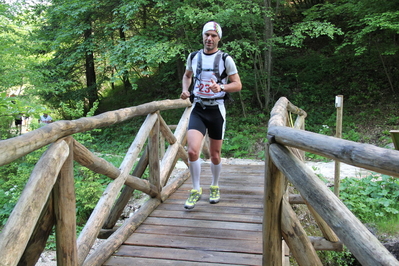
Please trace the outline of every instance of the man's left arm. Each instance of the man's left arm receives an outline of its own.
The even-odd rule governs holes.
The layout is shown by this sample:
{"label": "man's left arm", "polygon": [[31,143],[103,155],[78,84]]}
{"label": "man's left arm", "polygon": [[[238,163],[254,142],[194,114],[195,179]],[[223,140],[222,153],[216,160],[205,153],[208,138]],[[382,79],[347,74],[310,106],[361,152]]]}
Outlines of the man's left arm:
{"label": "man's left arm", "polygon": [[239,74],[237,72],[236,74],[230,75],[229,78],[229,83],[225,84],[224,87],[224,91],[227,92],[237,92],[241,90],[242,89],[242,85]]}
{"label": "man's left arm", "polygon": [[228,83],[224,85],[224,91],[229,92],[237,92],[241,90],[242,89],[242,85],[239,74],[238,73],[236,65],[234,61],[231,56],[226,57],[225,65],[226,71],[228,75]]}
{"label": "man's left arm", "polygon": [[217,93],[222,91],[222,86],[224,87],[223,91],[228,92],[236,92],[241,90],[242,86],[240,78],[238,74],[237,73],[229,76],[229,80],[230,82],[226,84],[219,84],[215,82],[215,81],[211,79],[211,84],[209,87],[210,90],[212,90],[212,92]]}

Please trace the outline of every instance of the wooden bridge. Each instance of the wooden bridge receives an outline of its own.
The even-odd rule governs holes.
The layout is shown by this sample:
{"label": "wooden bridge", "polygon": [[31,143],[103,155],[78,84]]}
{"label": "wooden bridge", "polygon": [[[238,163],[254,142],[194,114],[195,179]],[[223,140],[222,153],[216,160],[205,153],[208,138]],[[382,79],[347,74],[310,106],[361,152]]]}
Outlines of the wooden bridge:
{"label": "wooden bridge", "polygon": [[[208,189],[204,186],[204,196],[192,211],[183,210],[183,205],[191,187],[188,169],[171,178],[171,174],[178,159],[188,164],[185,148],[185,135],[191,107],[189,101],[177,100],[166,100],[104,113],[94,117],[68,121],[58,121],[36,130],[14,138],[0,141],[0,165],[4,165],[44,146],[51,144],[33,169],[27,184],[0,235],[0,265],[35,265],[53,228],[56,233],[57,265],[270,265],[275,266],[288,265],[288,254],[300,265],[322,265],[315,250],[341,250],[345,244],[362,265],[399,265],[399,263],[326,186],[302,163],[303,151],[307,151],[363,168],[398,177],[399,173],[399,152],[312,133],[304,130],[306,113],[292,104],[285,98],[280,98],[273,109],[268,127],[265,166],[224,166],[221,186],[222,202],[212,206],[207,199]],[[104,127],[130,120],[143,114],[147,117],[126,154],[122,164],[118,167],[95,155],[73,138],[73,134]],[[80,234],[76,238],[76,224],[73,161],[110,178],[110,182]],[[305,204],[318,223],[322,237],[307,236],[290,204]],[[116,223],[134,190],[139,190],[150,196],[149,200],[133,215],[118,227]],[[186,108],[174,133],[160,115],[162,110]],[[209,167],[203,167],[202,184],[210,184]],[[97,238],[107,238],[94,252],[89,252]],[[140,178],[148,167],[150,173],[148,180]],[[288,194],[290,185],[295,188],[300,194]],[[297,115],[295,123],[291,123],[291,115]],[[207,155],[207,147],[205,142],[203,152]]]}
{"label": "wooden bridge", "polygon": [[[262,265],[262,224],[263,210],[262,205],[264,173],[264,166],[249,166],[223,165],[223,200],[218,204],[208,204],[209,189],[204,188],[204,194],[193,210],[188,211],[182,208],[191,188],[191,180],[185,183],[163,203],[159,205],[108,261],[103,265],[198,265],[198,261],[205,265]],[[209,167],[203,167],[201,178],[203,184],[211,184],[211,175]]]}

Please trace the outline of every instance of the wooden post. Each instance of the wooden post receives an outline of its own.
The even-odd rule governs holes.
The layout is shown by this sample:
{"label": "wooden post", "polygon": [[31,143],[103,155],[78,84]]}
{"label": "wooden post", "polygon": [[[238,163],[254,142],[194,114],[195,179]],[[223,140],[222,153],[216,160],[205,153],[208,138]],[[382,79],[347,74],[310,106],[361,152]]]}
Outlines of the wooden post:
{"label": "wooden post", "polygon": [[[282,211],[282,230],[284,238],[289,247],[291,252],[299,265],[301,266],[318,265],[323,266],[311,242],[310,241],[296,216],[295,212],[292,209],[290,204],[283,198]],[[274,265],[273,263],[268,265]]]}
{"label": "wooden post", "polygon": [[[148,141],[149,151],[149,172],[150,170],[149,179],[150,183],[152,184],[157,188],[158,192],[162,190],[160,179],[160,173],[159,152],[159,120],[158,118],[150,132],[150,133]],[[160,193],[158,195],[158,197],[160,197]]]}
{"label": "wooden post", "polygon": [[69,156],[62,167],[57,181],[54,187],[54,207],[56,219],[56,239],[57,265],[64,266],[78,266],[77,254],[76,233],[76,206],[74,182],[73,155],[73,140],[70,136],[65,139],[69,147]]}
{"label": "wooden post", "polygon": [[162,159],[164,157],[165,153],[165,139],[170,145],[175,143],[177,141],[176,138],[171,130],[171,129],[164,120],[160,114],[160,112],[157,112],[158,114],[160,134],[159,147],[160,145],[160,159]]}
{"label": "wooden post", "polygon": [[23,191],[6,224],[0,234],[0,257],[1,265],[17,265],[34,230],[37,222],[47,201],[62,165],[67,157],[69,152],[67,144],[62,140],[60,140],[50,146],[37,163]]}
{"label": "wooden post", "polygon": [[162,134],[160,134],[159,137],[159,159],[160,159],[164,156],[165,152],[165,144],[166,144],[164,135]]}
{"label": "wooden post", "polygon": [[323,219],[313,208],[309,203],[305,201],[306,204],[310,212],[314,218],[320,230],[325,238],[329,241],[333,242],[337,242],[340,240],[339,239],[334,232]]}
{"label": "wooden post", "polygon": [[47,202],[37,223],[33,233],[28,243],[27,247],[18,264],[19,265],[31,266],[35,266],[45,248],[48,238],[52,231],[53,226],[55,223],[55,218],[53,202],[53,198],[52,194],[50,194]]}
{"label": "wooden post", "polygon": [[161,163],[161,185],[165,185],[167,182],[175,164],[175,159],[176,155],[182,153],[179,151],[184,150],[182,143],[186,140],[184,140],[186,135],[188,122],[189,121],[189,117],[191,113],[191,107],[187,107],[180,120],[173,135],[176,141],[168,147],[164,156]]}
{"label": "wooden post", "polygon": [[269,155],[269,148],[270,144],[266,144],[265,176],[264,193],[264,206],[263,229],[263,254],[262,265],[267,266],[267,265],[282,266],[282,242],[281,223],[282,201],[285,190],[285,178],[273,163]]}
{"label": "wooden post", "polygon": [[390,133],[394,146],[396,150],[399,150],[399,130],[391,130]]}
{"label": "wooden post", "polygon": [[[336,127],[336,136],[334,137],[341,138],[342,138],[342,127],[343,107],[343,95],[337,95],[335,101],[335,107],[337,108]],[[336,160],[335,159],[335,164],[334,185],[334,194],[338,196],[339,198],[340,178],[340,161]]]}

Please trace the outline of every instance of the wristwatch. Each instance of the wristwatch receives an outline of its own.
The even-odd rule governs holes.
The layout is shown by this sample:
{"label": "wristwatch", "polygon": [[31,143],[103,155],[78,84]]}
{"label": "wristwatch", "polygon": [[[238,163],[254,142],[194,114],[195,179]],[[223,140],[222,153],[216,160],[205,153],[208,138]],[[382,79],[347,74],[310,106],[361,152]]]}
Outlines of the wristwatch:
{"label": "wristwatch", "polygon": [[220,86],[221,91],[224,91],[224,85],[223,84],[221,85]]}

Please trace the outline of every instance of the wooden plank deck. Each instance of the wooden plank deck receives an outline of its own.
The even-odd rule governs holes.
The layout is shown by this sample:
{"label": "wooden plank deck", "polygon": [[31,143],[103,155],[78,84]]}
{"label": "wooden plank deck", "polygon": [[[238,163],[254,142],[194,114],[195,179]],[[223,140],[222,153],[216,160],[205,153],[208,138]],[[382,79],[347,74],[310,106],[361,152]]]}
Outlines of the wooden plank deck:
{"label": "wooden plank deck", "polygon": [[183,206],[191,188],[191,177],[186,181],[175,193],[155,210],[124,243],[119,249],[104,265],[110,266],[121,265],[172,265],[176,266],[183,265],[262,265],[262,232],[264,165],[223,165],[222,175],[219,183],[221,190],[221,201],[217,204],[209,204],[209,186],[211,181],[210,164],[204,163],[202,167],[201,184],[203,188],[203,195],[201,199],[192,210],[186,210]]}

